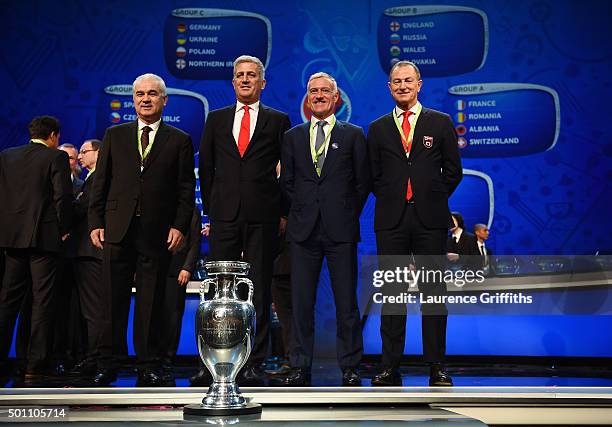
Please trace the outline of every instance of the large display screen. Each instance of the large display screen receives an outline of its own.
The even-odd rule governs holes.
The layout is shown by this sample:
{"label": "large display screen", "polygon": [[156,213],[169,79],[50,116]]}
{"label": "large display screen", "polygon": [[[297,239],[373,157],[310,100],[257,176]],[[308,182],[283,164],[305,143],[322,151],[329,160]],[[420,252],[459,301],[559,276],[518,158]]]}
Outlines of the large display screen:
{"label": "large display screen", "polygon": [[[242,54],[257,55],[266,66],[267,85],[262,94],[262,103],[288,113],[294,126],[310,118],[305,102],[306,83],[311,74],[322,70],[335,76],[339,85],[338,118],[368,129],[369,122],[391,111],[394,105],[387,85],[389,68],[400,59],[411,59],[421,67],[423,83],[419,98],[423,105],[450,114],[458,135],[465,176],[449,203],[452,210],[462,211],[469,229],[475,222],[489,225],[491,232],[487,245],[497,254],[609,254],[612,250],[610,219],[612,145],[607,137],[612,131],[610,100],[612,95],[612,25],[612,3],[598,0],[526,1],[521,2],[464,0],[428,2],[393,0],[246,2],[217,0],[176,2],[164,0],[145,6],[140,2],[59,1],[55,2],[7,2],[0,17],[4,37],[0,49],[0,77],[6,102],[0,103],[0,150],[28,142],[27,124],[34,115],[56,115],[62,123],[61,142],[79,145],[87,138],[102,138],[106,127],[135,119],[130,85],[137,75],[152,71],[166,79],[169,97],[163,120],[190,133],[197,151],[208,112],[235,102],[231,80],[233,59]],[[371,195],[361,218],[362,241],[358,252],[363,255],[376,253],[373,225],[374,199]],[[317,309],[318,329],[328,327],[334,317],[328,276],[324,269]],[[536,346],[518,353],[584,355],[568,338],[567,346]],[[547,327],[560,331],[559,316],[548,318],[541,316],[522,319],[524,324],[538,324],[530,333],[546,336]],[[493,341],[489,347],[472,346],[474,354],[509,353]],[[496,321],[479,319],[479,330],[494,330]],[[463,316],[450,330],[470,329]],[[598,329],[603,316],[591,318],[591,328]],[[612,344],[601,342],[605,354],[612,357]],[[364,333],[376,335],[376,327],[369,324]],[[562,328],[568,333],[580,334],[579,330]]]}

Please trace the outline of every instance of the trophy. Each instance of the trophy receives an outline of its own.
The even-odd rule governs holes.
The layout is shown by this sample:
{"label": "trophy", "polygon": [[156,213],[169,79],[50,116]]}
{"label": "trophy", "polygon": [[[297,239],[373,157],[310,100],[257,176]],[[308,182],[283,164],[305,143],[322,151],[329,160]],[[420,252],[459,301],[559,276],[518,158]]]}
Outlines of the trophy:
{"label": "trophy", "polygon": [[[184,406],[184,413],[190,415],[220,416],[261,413],[261,405],[243,397],[235,381],[237,374],[246,362],[252,349],[255,330],[255,310],[252,302],[253,292],[253,283],[246,277],[250,266],[247,262],[227,261],[212,261],[204,264],[209,278],[202,282],[200,288],[200,303],[196,315],[196,336],[199,355],[206,367],[212,374],[213,382],[201,404]],[[249,286],[247,300],[241,300],[236,296],[237,287],[242,284]],[[213,298],[207,301],[205,295],[213,286],[215,291]]]}

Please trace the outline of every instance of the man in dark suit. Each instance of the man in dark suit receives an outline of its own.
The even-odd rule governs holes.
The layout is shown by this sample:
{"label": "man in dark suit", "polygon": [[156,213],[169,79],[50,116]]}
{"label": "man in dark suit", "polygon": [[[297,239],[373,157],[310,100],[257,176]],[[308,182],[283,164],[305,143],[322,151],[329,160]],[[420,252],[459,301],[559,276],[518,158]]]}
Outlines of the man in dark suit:
{"label": "man in dark suit", "polygon": [[172,256],[165,284],[163,315],[163,322],[158,330],[160,355],[163,364],[166,369],[171,369],[178,348],[181,334],[183,317],[185,308],[185,301],[187,285],[191,278],[200,257],[200,247],[202,236],[201,232],[202,228],[200,210],[194,206],[189,230],[182,244]]}
{"label": "man in dark suit", "polygon": [[[68,255],[66,245],[69,245],[69,241],[65,241],[58,269],[56,290],[55,321],[53,336],[53,358],[56,364],[54,370],[59,374],[64,374],[67,366],[77,361],[82,355],[84,350],[81,338],[82,332],[80,320],[81,316],[75,279],[71,263],[72,261]],[[58,149],[68,153],[73,193],[74,198],[78,195],[84,182],[80,177],[82,171],[78,161],[78,149],[75,145],[68,143],[60,144]]]}
{"label": "man in dark suit", "polygon": [[86,330],[86,347],[84,359],[78,362],[72,371],[73,374],[90,375],[94,373],[96,368],[102,331],[102,321],[104,314],[100,303],[103,299],[102,272],[102,250],[93,245],[89,235],[88,218],[88,209],[91,190],[95,175],[97,161],[102,142],[96,139],[84,141],[78,155],[78,160],[87,173],[83,184],[73,204],[74,222],[67,244],[67,257],[70,259],[77,289],[79,309],[79,322],[81,315],[85,322]]}
{"label": "man in dark suit", "polygon": [[356,292],[357,286],[357,243],[360,237],[359,216],[370,191],[370,177],[365,137],[361,128],[337,120],[334,113],[339,94],[336,81],[327,73],[316,73],[310,77],[307,88],[308,104],[313,113],[311,121],[295,127],[286,133],[283,142],[281,180],[283,191],[290,204],[287,238],[291,243],[292,273],[293,341],[290,352],[291,373],[280,381],[284,385],[301,386],[310,384],[314,341],[314,310],[317,286],[323,260],[327,258],[336,309],[338,362],[343,374],[342,385],[357,386],[362,384],[357,370],[362,356],[363,344]]}
{"label": "man in dark suit", "polygon": [[473,246],[474,252],[478,260],[477,264],[478,268],[482,268],[487,275],[491,275],[494,274],[495,268],[492,257],[493,253],[489,247],[485,246],[485,242],[489,237],[489,228],[484,224],[478,223],[473,226],[474,233],[476,237],[475,245]]}
{"label": "man in dark suit", "polygon": [[73,191],[73,195],[76,197],[80,190],[84,182],[80,177],[82,171],[79,165],[78,159],[79,155],[77,148],[75,145],[68,143],[64,143],[57,148],[64,151],[68,154],[69,158],[69,162],[71,174],[71,179]]}
{"label": "man in dark suit", "polygon": [[72,216],[71,206],[72,196],[68,158],[65,153],[56,149],[60,138],[60,126],[58,120],[51,116],[34,117],[29,126],[30,144],[5,150],[0,155],[0,242],[0,246],[5,252],[5,271],[0,292],[0,364],[5,364],[11,344],[16,318],[23,299],[30,287],[32,296],[31,329],[25,374],[27,379],[48,373],[46,363],[49,356],[56,274],[61,241],[67,238]]}
{"label": "man in dark suit", "polygon": [[[441,268],[442,260],[433,260],[431,256],[441,256],[445,253],[447,230],[453,225],[448,207],[448,199],[463,177],[455,130],[449,115],[423,107],[418,101],[418,93],[423,85],[417,65],[407,61],[400,61],[392,67],[388,85],[396,106],[391,113],[381,117],[370,124],[367,140],[373,179],[373,191],[376,197],[375,216],[375,227],[378,256],[396,255],[415,256],[418,267]],[[382,370],[372,381],[372,385],[401,385],[399,366],[404,351],[406,312],[405,304],[383,305],[381,320],[382,354]],[[444,304],[421,304],[424,360],[430,364],[430,385],[443,386],[453,384],[443,365],[445,353],[447,312]],[[446,292],[443,283],[418,284],[422,292]],[[383,287],[383,292],[396,292],[401,288],[395,282]]]}
{"label": "man in dark suit", "polygon": [[[234,73],[232,81],[237,99],[236,103],[224,108],[210,112],[207,118],[199,154],[199,174],[204,212],[210,219],[209,256],[211,260],[243,260],[251,263],[250,276],[255,286],[254,303],[256,314],[256,332],[253,350],[247,363],[238,377],[238,383],[244,385],[262,385],[264,374],[261,365],[266,358],[269,341],[269,328],[271,296],[270,291],[273,261],[276,251],[281,213],[281,197],[275,169],[280,159],[282,134],[290,128],[290,120],[286,114],[263,105],[260,101],[260,95],[266,84],[263,63],[257,58],[245,55],[234,60]],[[208,375],[204,369],[199,374]]]}
{"label": "man in dark suit", "polygon": [[134,346],[139,365],[138,385],[157,386],[162,384],[159,362],[150,335],[158,332],[153,329],[162,313],[162,297],[171,253],[179,247],[189,229],[194,205],[194,156],[191,138],[188,134],[163,122],[162,113],[168,99],[164,81],[155,74],[144,74],[135,80],[133,86],[133,99],[138,120],[109,128],[105,133],[90,197],[89,216],[90,237],[96,247],[103,249],[103,279],[109,310],[106,314],[101,343],[102,363],[93,383],[103,386],[114,380],[116,367],[112,360],[112,351],[118,354],[127,326],[127,312],[124,307],[129,305],[132,285],[135,277],[137,290],[134,319]]}

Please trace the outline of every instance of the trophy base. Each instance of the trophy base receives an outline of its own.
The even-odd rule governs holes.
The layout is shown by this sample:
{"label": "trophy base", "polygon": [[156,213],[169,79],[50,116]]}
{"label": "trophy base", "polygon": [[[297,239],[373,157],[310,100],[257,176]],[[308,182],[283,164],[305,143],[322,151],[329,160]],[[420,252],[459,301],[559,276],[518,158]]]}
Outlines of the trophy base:
{"label": "trophy base", "polygon": [[247,402],[244,406],[232,408],[215,408],[207,407],[202,404],[192,404],[184,406],[184,415],[207,416],[232,416],[237,415],[258,414],[262,412],[262,408],[261,404],[251,402]]}

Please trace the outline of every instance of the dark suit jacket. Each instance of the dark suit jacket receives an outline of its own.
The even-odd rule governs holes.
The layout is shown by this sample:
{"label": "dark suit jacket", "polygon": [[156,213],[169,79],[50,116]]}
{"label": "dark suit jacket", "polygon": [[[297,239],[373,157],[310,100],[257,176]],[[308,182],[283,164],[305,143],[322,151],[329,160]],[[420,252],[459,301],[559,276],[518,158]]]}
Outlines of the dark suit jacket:
{"label": "dark suit jacket", "polygon": [[310,150],[309,122],[295,127],[286,133],[283,142],[281,182],[283,191],[291,206],[288,221],[287,240],[300,242],[308,238],[320,216],[327,234],[334,242],[358,242],[360,237],[359,216],[370,191],[370,178],[365,137],[361,128],[338,120],[331,133],[328,150],[320,177],[316,173]]}
{"label": "dark suit jacket", "polygon": [[236,105],[232,105],[209,113],[200,147],[199,158],[199,174],[204,213],[212,220],[229,221],[235,220],[240,209],[248,221],[263,223],[278,222],[280,217],[280,191],[276,171],[276,165],[280,159],[282,135],[290,126],[290,120],[286,114],[260,104],[255,130],[243,157],[241,159],[232,131]]}
{"label": "dark suit jacket", "polygon": [[30,143],[25,145],[5,150],[0,155],[0,247],[13,248],[35,248],[41,250],[56,252],[60,250],[61,236],[69,232],[72,218],[71,204],[72,198],[72,185],[70,179],[70,172],[67,154],[60,150],[52,149],[36,143]]}
{"label": "dark suit jacket", "polygon": [[76,197],[79,193],[80,192],[82,187],[84,184],[84,180],[81,179],[77,177],[75,177],[72,181],[72,188],[74,197]]}
{"label": "dark suit jacket", "polygon": [[170,266],[168,272],[168,277],[177,278],[181,270],[185,270],[193,273],[200,255],[200,245],[202,237],[201,232],[202,228],[201,221],[201,216],[198,208],[194,208],[191,220],[189,232],[187,234],[181,245],[173,255],[170,262]]}
{"label": "dark suit jacket", "polygon": [[474,235],[464,230],[463,231],[457,243],[452,235],[448,238],[447,243],[447,252],[454,253],[461,255],[479,255],[477,247],[476,238]]}
{"label": "dark suit jacket", "polygon": [[176,228],[184,234],[188,233],[194,205],[195,178],[194,173],[194,156],[191,138],[184,132],[162,122],[156,134],[153,146],[147,158],[142,173],[137,141],[138,130],[137,121],[108,128],[105,134],[97,163],[96,174],[90,195],[89,216],[89,230],[105,228],[105,241],[118,244],[125,237],[138,205],[141,211],[140,221],[152,250],[165,251],[169,228]]}
{"label": "dark suit jacket", "polygon": [[94,171],[83,183],[73,203],[73,226],[70,232],[70,236],[67,242],[67,249],[66,253],[68,257],[92,257],[102,259],[102,250],[95,247],[91,241],[90,236],[88,222],[88,210],[91,190],[96,172]]}
{"label": "dark suit jacket", "polygon": [[[400,136],[391,113],[381,117],[370,124],[367,138],[373,181],[373,192],[376,197],[375,218],[375,231],[394,228],[399,223],[404,208],[408,177],[411,181],[417,215],[426,228],[450,228],[453,224],[448,206],[448,199],[459,183],[462,177],[462,169],[455,130],[450,117],[446,114],[423,107],[415,128],[410,158],[406,157]],[[428,137],[434,137],[429,148]]]}

